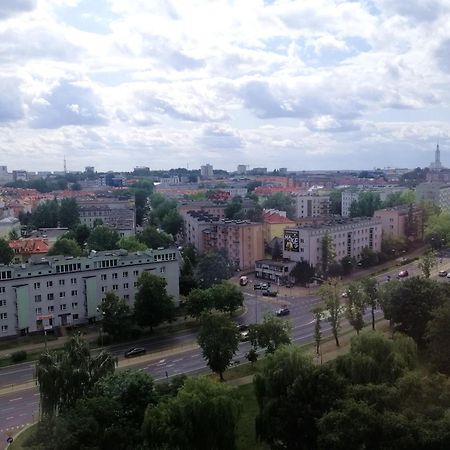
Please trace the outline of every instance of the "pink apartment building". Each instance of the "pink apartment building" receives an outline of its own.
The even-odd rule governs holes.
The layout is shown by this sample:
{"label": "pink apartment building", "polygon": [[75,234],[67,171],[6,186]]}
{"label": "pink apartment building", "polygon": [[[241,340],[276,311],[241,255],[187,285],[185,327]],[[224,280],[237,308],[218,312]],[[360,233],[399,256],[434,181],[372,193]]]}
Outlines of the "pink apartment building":
{"label": "pink apartment building", "polygon": [[404,205],[390,208],[381,209],[374,212],[374,218],[381,221],[382,227],[383,237],[404,237],[413,240],[421,240],[423,237],[423,210],[414,206],[408,206]]}

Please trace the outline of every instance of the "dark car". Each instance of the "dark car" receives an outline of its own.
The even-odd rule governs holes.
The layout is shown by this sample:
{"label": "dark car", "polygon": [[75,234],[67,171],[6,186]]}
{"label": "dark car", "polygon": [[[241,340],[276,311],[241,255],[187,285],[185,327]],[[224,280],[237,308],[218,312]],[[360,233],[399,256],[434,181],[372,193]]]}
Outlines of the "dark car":
{"label": "dark car", "polygon": [[272,297],[276,297],[278,293],[279,292],[275,291],[265,290],[262,295],[265,296]]}
{"label": "dark car", "polygon": [[404,278],[409,276],[409,274],[407,270],[403,270],[398,273],[397,278]]}
{"label": "dark car", "polygon": [[276,311],[276,315],[280,317],[281,316],[285,316],[290,314],[290,310],[286,307],[282,307]]}
{"label": "dark car", "polygon": [[144,348],[138,347],[134,347],[136,348],[132,348],[125,352],[124,357],[127,358],[142,355],[146,354],[146,349]]}
{"label": "dark car", "polygon": [[439,277],[446,277],[448,273],[448,272],[444,270],[440,270],[438,273]]}

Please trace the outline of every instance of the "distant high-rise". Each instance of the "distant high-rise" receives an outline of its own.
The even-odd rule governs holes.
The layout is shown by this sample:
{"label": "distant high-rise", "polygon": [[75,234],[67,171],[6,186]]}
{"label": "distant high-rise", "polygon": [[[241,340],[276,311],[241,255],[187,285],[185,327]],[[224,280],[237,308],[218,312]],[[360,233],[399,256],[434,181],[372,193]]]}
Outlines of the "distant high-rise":
{"label": "distant high-rise", "polygon": [[213,178],[213,166],[209,164],[207,164],[201,166],[201,177],[204,178]]}
{"label": "distant high-rise", "polygon": [[433,163],[431,163],[430,167],[433,169],[438,170],[442,169],[442,164],[440,158],[440,152],[439,145],[438,143],[436,148],[435,155],[435,159]]}
{"label": "distant high-rise", "polygon": [[237,166],[237,173],[240,175],[245,175],[246,173],[247,166],[241,164]]}

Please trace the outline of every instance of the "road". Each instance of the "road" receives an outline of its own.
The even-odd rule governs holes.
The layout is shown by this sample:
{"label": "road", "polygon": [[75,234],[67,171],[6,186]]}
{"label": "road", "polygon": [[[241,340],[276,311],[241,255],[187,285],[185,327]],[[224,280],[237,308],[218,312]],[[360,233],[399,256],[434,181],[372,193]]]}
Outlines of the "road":
{"label": "road", "polygon": [[[245,298],[245,313],[236,320],[240,323],[245,324],[260,322],[266,313],[275,311],[282,305],[286,304],[290,310],[290,315],[284,319],[292,322],[292,340],[297,343],[304,343],[312,341],[314,334],[314,322],[311,310],[321,301],[314,295],[297,297],[289,293],[278,298],[263,297],[261,291],[254,291],[250,285],[243,289]],[[159,360],[153,360],[149,361],[147,357],[136,357],[133,369],[145,371],[153,376],[157,381],[183,373],[192,374],[204,371],[206,367],[199,347],[191,350],[177,353]],[[1,396],[0,415],[0,435],[4,435],[5,430],[11,430],[31,422],[38,417],[39,409],[37,387]],[[25,363],[0,370],[0,387],[32,381],[34,372],[34,364]],[[145,347],[150,351],[155,351],[169,347],[175,347],[195,340],[196,332],[186,331],[174,335],[138,344]],[[239,349],[233,361],[243,361],[251,343],[245,342],[240,344]],[[400,270],[398,267],[376,277],[380,283],[386,282],[388,274],[394,279]],[[408,270],[410,276],[418,274],[417,263],[401,266],[401,270]],[[120,358],[123,353],[130,345],[116,346],[112,352]],[[325,336],[330,334],[330,325],[324,321],[322,331]],[[447,268],[449,260],[440,266]],[[377,310],[377,317],[382,317],[382,312]]]}

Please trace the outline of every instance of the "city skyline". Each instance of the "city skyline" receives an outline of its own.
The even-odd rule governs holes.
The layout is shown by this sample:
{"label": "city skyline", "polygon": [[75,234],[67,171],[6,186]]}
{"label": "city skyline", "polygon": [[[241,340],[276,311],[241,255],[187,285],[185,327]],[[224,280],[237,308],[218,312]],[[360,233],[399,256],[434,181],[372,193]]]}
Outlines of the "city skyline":
{"label": "city skyline", "polygon": [[399,0],[361,1],[321,0],[310,6],[309,2],[281,0],[211,1],[146,1],[88,0],[4,1],[0,7],[0,163],[13,169],[62,171],[64,154],[68,170],[81,170],[86,166],[95,166],[97,170],[131,171],[135,166],[148,166],[152,169],[183,167],[198,168],[205,163],[233,172],[238,164],[296,171],[317,169],[334,170],[429,166],[438,141],[444,166],[448,165],[447,152],[450,140],[448,81],[450,35],[445,26],[450,19],[448,1],[430,0],[407,4]]}

